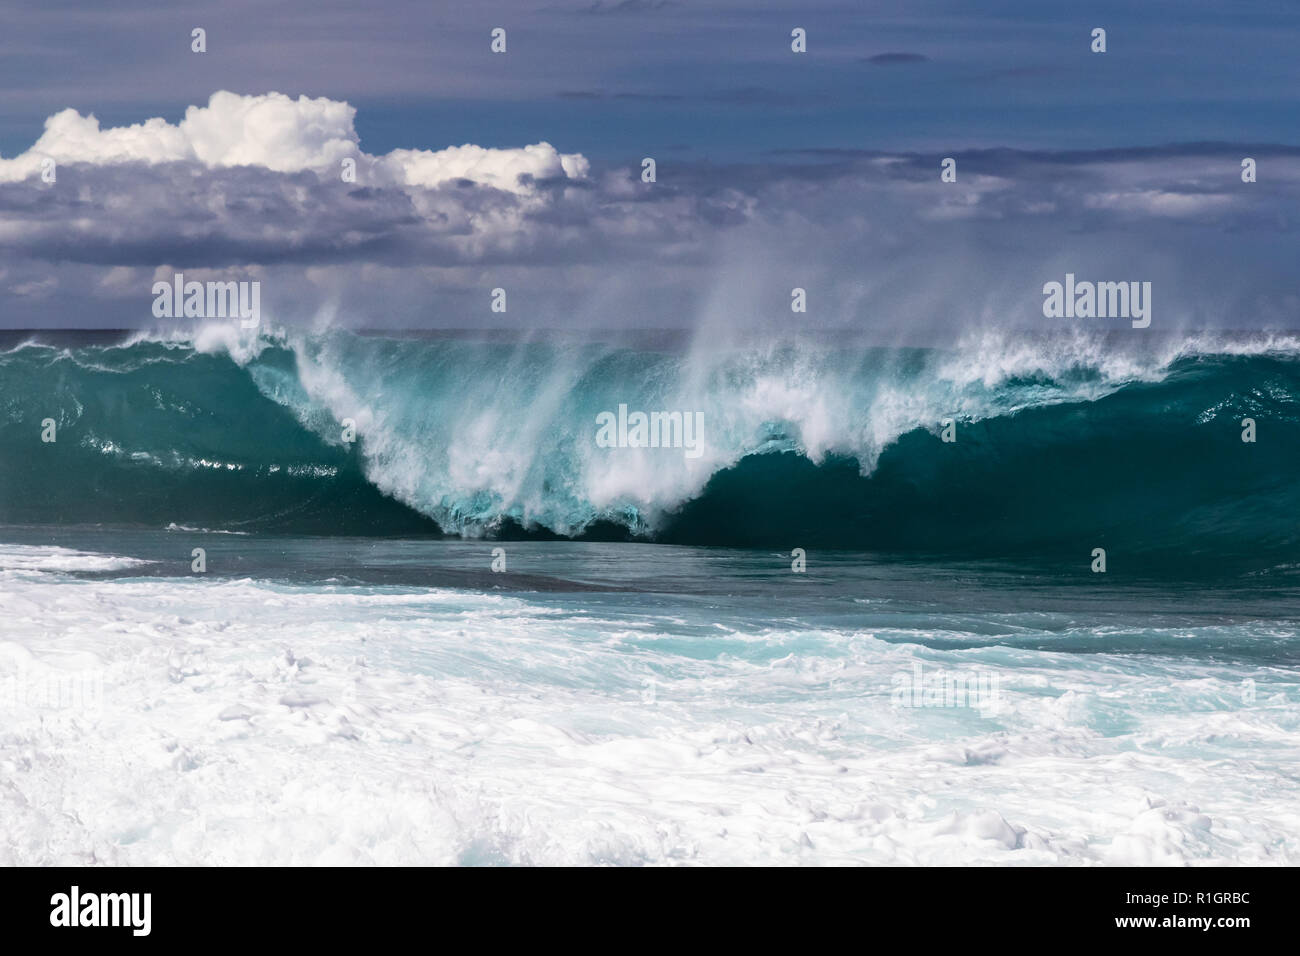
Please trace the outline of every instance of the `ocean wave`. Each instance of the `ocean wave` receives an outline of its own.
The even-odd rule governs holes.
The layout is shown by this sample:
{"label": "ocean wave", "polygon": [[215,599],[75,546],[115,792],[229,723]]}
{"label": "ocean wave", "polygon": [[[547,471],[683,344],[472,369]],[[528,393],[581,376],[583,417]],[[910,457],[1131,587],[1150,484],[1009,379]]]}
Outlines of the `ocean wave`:
{"label": "ocean wave", "polygon": [[[179,524],[247,531],[638,537],[687,543],[955,551],[995,555],[1089,550],[1114,544],[1131,553],[1176,552],[1208,561],[1248,554],[1294,559],[1298,548],[1287,516],[1295,510],[1300,459],[1300,339],[1285,335],[1154,338],[1138,349],[1099,336],[973,337],[947,349],[875,348],[805,340],[741,347],[652,348],[537,338],[510,344],[459,337],[380,337],[340,331],[253,333],[215,325],[193,334],[139,335],[110,346],[25,343],[0,358],[0,521]],[[704,425],[695,456],[679,448],[599,447],[596,417],[619,407],[700,415]],[[41,421],[57,421],[57,443],[40,442]],[[1240,440],[1246,416],[1257,420],[1258,442]]]}

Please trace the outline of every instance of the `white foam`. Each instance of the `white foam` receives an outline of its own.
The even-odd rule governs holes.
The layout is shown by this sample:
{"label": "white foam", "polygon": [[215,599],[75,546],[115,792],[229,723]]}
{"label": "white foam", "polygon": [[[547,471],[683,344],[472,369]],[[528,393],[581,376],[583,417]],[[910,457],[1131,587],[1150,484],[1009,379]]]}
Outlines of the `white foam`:
{"label": "white foam", "polygon": [[[77,580],[39,573],[8,579],[0,591],[0,679],[91,670],[103,684],[96,708],[8,707],[0,729],[0,864],[244,864],[569,863],[1196,864],[1300,862],[1300,789],[1289,764],[1296,725],[1295,678],[1282,674],[1248,707],[1239,700],[1240,667],[1116,655],[1073,655],[988,648],[941,652],[905,641],[921,632],[754,629],[732,618],[689,655],[668,619],[470,592],[295,587],[193,579]],[[995,719],[966,708],[897,708],[890,703],[890,678],[921,662],[925,667],[986,668],[1001,675],[1004,707]],[[122,560],[54,549],[7,548],[8,560],[44,569]]]}
{"label": "white foam", "polygon": [[147,565],[148,561],[127,557],[85,552],[53,546],[30,546],[10,544],[0,544],[0,570],[71,571],[101,571],[118,570]]}

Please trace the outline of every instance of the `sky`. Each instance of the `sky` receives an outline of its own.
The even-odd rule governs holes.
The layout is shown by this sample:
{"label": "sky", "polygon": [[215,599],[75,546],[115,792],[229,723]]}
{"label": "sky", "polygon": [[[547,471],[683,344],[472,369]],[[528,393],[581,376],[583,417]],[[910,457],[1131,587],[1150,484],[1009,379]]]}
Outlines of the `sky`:
{"label": "sky", "polygon": [[[1300,323],[1295,233],[1300,205],[1300,0],[1261,2],[818,2],[611,0],[515,2],[170,2],[51,0],[0,6],[0,327],[148,326],[154,281],[183,270],[190,279],[257,279],[271,320],[391,327],[819,327],[942,333],[968,326],[1044,327],[1042,284],[1065,277],[1153,282],[1154,329],[1292,327]],[[792,288],[807,289],[808,313],[790,313]],[[507,289],[508,311],[491,312],[491,289]],[[1244,157],[1257,160],[1257,182],[1241,182]],[[941,160],[956,159],[956,182],[940,181]],[[492,53],[490,32],[506,30],[506,53]],[[192,29],[206,30],[206,52],[192,52]],[[792,29],[806,31],[806,53],[792,52]],[[656,182],[641,181],[644,158],[656,160]],[[1096,27],[1106,29],[1106,52],[1091,51]],[[357,163],[354,183],[338,174],[346,159]],[[42,180],[42,160],[55,161],[55,182]]]}

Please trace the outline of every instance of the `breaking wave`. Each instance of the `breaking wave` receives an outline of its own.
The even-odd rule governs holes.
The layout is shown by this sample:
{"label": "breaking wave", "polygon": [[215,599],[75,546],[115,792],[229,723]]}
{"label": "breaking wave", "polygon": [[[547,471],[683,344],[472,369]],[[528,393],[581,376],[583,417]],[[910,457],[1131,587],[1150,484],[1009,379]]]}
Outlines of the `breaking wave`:
{"label": "breaking wave", "polygon": [[[705,545],[830,547],[1002,557],[1089,554],[1093,546],[1112,549],[1111,562],[1239,564],[1262,568],[1300,560],[1294,517],[1300,504],[1300,341],[1283,337],[1160,340],[1137,351],[1097,337],[969,340],[952,349],[879,348],[794,340],[745,349],[535,339],[507,343],[456,336],[388,338],[344,332],[245,334],[215,326],[189,338],[141,335],[109,343],[31,338],[0,354],[0,522],[170,525],[257,532],[636,538]],[[623,405],[643,411],[702,412],[704,428],[697,458],[678,448],[606,448],[596,444],[597,415]],[[1243,418],[1255,419],[1258,441],[1242,442]],[[42,421],[56,422],[57,441],[41,442]],[[943,420],[952,419],[956,441],[943,441]],[[344,441],[345,419],[355,423],[356,441]]]}

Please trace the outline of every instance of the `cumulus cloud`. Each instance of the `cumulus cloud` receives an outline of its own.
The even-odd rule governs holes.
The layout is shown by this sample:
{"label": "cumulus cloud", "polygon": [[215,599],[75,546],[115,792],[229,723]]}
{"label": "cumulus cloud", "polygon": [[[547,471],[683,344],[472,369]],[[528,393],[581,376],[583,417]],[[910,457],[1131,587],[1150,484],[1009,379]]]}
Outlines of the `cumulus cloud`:
{"label": "cumulus cloud", "polygon": [[435,152],[427,150],[394,150],[377,162],[391,174],[395,180],[406,185],[432,187],[450,181],[462,179],[513,192],[527,192],[527,187],[522,185],[530,179],[584,179],[589,172],[590,164],[581,154],[562,154],[545,142],[516,149],[490,149],[470,144],[448,148]]}
{"label": "cumulus cloud", "polygon": [[45,158],[60,164],[82,163],[97,166],[142,163],[192,162],[206,168],[249,166],[284,173],[312,171],[324,176],[337,176],[343,160],[350,158],[379,176],[382,182],[427,187],[454,180],[466,180],[517,193],[530,191],[530,180],[550,178],[584,178],[590,164],[579,154],[562,155],[546,142],[515,149],[489,149],[469,144],[440,150],[395,150],[379,158],[362,153],[354,124],[356,109],[345,102],[300,96],[295,100],[283,94],[243,95],[218,90],[205,106],[190,106],[177,126],[158,118],[125,127],[102,129],[97,118],[68,108],[48,118],[43,134],[31,148],[14,159],[0,159],[0,182],[21,181],[39,173]]}

